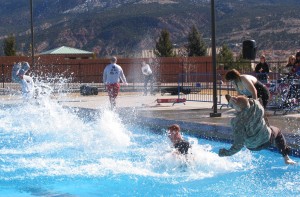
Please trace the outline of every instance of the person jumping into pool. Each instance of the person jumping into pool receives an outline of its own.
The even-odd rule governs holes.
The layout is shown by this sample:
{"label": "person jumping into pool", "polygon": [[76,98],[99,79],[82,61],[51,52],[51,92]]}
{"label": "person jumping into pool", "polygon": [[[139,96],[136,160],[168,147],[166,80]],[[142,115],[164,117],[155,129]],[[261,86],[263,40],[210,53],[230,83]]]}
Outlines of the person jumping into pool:
{"label": "person jumping into pool", "polygon": [[124,84],[125,82],[125,85],[128,85],[122,68],[117,63],[117,59],[114,55],[110,60],[110,64],[105,67],[103,74],[103,81],[106,87],[108,94],[111,106],[111,109],[114,110],[116,106],[116,98],[119,92],[120,88],[120,82],[119,84],[120,78]]}
{"label": "person jumping into pool", "polygon": [[182,135],[180,134],[180,130],[181,130],[179,125],[175,124],[174,124],[168,127],[168,136],[172,143],[175,149],[180,153],[184,155],[188,154],[188,151],[191,146],[189,142],[183,139]]}
{"label": "person jumping into pool", "polygon": [[286,164],[297,164],[293,160],[289,158],[288,154],[290,153],[290,147],[287,146],[286,141],[280,129],[276,127],[268,125],[264,118],[264,109],[259,100],[257,100],[243,96],[234,96],[226,95],[226,98],[229,103],[236,111],[236,117],[232,118],[231,123],[233,130],[234,141],[230,149],[223,148],[219,150],[219,156],[230,156],[235,154],[241,150],[245,145],[249,150],[254,151],[258,151],[266,148],[270,146],[275,144],[279,151],[282,155]]}

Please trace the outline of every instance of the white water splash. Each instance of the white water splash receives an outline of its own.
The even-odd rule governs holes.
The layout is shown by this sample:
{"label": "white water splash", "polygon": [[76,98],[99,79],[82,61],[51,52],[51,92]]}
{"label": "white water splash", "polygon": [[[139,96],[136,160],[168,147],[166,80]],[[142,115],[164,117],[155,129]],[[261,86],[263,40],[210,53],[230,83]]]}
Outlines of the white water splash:
{"label": "white water splash", "polygon": [[245,155],[228,158],[221,158],[211,150],[211,145],[199,145],[197,139],[191,138],[194,142],[188,159],[183,156],[173,154],[166,136],[161,136],[143,131],[138,133],[128,130],[117,113],[109,110],[100,111],[93,116],[94,121],[87,122],[77,117],[78,109],[69,110],[64,108],[55,100],[45,97],[37,103],[28,103],[6,108],[0,110],[1,123],[0,128],[0,163],[4,174],[0,176],[1,180],[24,179],[45,176],[78,176],[91,177],[106,176],[110,174],[125,174],[161,178],[165,179],[174,178],[183,181],[197,180],[215,176],[219,174],[250,169],[251,154],[245,154],[249,157],[245,162]]}

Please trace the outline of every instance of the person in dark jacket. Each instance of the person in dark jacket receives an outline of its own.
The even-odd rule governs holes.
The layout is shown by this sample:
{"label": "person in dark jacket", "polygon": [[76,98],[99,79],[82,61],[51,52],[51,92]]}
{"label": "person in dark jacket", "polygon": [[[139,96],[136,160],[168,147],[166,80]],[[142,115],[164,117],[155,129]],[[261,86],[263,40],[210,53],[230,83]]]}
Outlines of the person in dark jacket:
{"label": "person in dark jacket", "polygon": [[264,83],[264,84],[268,82],[268,75],[270,70],[270,66],[269,65],[266,61],[266,59],[264,55],[261,55],[260,58],[260,62],[256,65],[255,70],[256,75],[257,73],[257,79],[263,83]]}
{"label": "person in dark jacket", "polygon": [[296,69],[295,70],[296,66],[296,57],[294,55],[290,55],[292,56],[289,56],[287,65],[284,67],[286,67],[288,71],[287,73],[291,75],[293,75],[295,73]]}
{"label": "person in dark jacket", "polygon": [[300,51],[298,51],[295,56],[296,57],[295,64],[300,64]]}
{"label": "person in dark jacket", "polygon": [[300,51],[296,53],[296,58],[294,70],[294,74],[298,75],[299,77],[300,73]]}
{"label": "person in dark jacket", "polygon": [[276,146],[283,157],[286,164],[297,164],[293,160],[289,158],[290,148],[286,143],[286,141],[280,129],[276,127],[270,125],[265,121],[264,114],[264,109],[259,100],[257,100],[243,96],[239,96],[235,97],[234,96],[226,95],[226,99],[228,100],[230,105],[236,110],[236,117],[232,118],[231,123],[232,128],[233,132],[234,141],[230,149],[223,148],[219,150],[219,156],[230,156],[235,154],[241,150],[244,146],[252,151],[258,151],[266,148],[272,145]]}

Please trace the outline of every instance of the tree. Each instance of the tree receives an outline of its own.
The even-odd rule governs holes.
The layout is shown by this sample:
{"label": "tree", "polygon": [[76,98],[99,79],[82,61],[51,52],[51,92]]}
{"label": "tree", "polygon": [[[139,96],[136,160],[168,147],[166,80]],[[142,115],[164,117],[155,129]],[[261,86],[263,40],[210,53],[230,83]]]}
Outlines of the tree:
{"label": "tree", "polygon": [[158,57],[173,57],[174,55],[173,50],[173,46],[170,39],[170,34],[167,30],[163,30],[162,29],[161,34],[157,42],[156,43],[156,47],[154,51],[155,55]]}
{"label": "tree", "polygon": [[251,65],[251,61],[246,59],[243,59],[243,57],[242,53],[238,55],[236,59],[236,61],[234,67],[231,67],[236,69],[238,70],[242,73],[244,73],[251,72],[252,70]]}
{"label": "tree", "polygon": [[3,48],[5,56],[15,56],[16,54],[16,48],[15,50],[16,46],[15,48],[16,43],[15,38],[13,35],[9,35],[8,37],[4,39]]}
{"label": "tree", "polygon": [[217,54],[217,58],[219,65],[222,64],[223,64],[225,69],[230,69],[232,68],[234,59],[233,58],[233,54],[232,52],[226,44],[223,44],[220,50],[218,56]]}
{"label": "tree", "polygon": [[195,25],[193,25],[191,29],[191,31],[188,35],[188,44],[187,48],[188,54],[189,57],[196,56],[205,56],[207,52],[207,47],[202,37],[202,36],[197,29]]}

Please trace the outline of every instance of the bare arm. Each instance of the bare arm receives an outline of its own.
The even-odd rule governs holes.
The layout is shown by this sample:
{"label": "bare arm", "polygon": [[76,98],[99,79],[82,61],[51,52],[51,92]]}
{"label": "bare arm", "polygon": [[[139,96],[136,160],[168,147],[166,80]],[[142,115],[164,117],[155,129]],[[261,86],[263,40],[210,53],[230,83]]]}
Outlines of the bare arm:
{"label": "bare arm", "polygon": [[255,87],[253,82],[249,76],[249,78],[246,76],[241,76],[241,81],[244,87],[250,92],[251,92],[252,96],[253,99],[257,99],[258,98],[257,95],[257,91]]}
{"label": "bare arm", "polygon": [[121,70],[120,77],[123,83],[125,83],[127,85],[126,77],[125,76],[123,72],[123,70]]}

